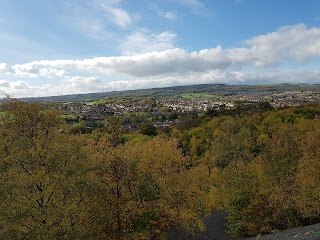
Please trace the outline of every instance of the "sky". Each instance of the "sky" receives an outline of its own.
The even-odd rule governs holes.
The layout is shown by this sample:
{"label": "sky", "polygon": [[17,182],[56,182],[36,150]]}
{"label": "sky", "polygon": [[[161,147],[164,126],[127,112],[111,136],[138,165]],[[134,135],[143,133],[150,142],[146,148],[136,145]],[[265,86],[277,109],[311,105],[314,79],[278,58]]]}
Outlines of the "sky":
{"label": "sky", "polygon": [[0,96],[9,95],[13,97],[34,97],[147,88],[209,83],[242,84],[296,83],[320,83],[320,0],[314,0],[27,0],[0,0]]}

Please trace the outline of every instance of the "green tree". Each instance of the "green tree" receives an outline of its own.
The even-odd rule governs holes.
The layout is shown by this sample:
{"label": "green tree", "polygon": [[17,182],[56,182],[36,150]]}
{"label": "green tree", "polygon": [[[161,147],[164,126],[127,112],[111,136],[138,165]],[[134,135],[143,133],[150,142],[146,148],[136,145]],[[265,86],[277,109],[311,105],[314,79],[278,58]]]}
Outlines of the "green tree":
{"label": "green tree", "polygon": [[151,123],[147,123],[143,124],[140,128],[140,133],[144,134],[145,135],[152,136],[156,136],[157,134],[156,127]]}

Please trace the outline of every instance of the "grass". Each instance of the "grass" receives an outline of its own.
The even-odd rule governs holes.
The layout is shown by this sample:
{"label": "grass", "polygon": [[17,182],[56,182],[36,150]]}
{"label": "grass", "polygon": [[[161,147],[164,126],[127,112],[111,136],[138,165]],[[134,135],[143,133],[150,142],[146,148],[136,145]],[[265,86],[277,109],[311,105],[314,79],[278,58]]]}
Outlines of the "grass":
{"label": "grass", "polygon": [[190,94],[181,94],[180,96],[187,99],[196,98],[215,98],[219,97],[218,95],[206,93],[192,93]]}
{"label": "grass", "polygon": [[138,116],[143,116],[147,114],[147,112],[134,112],[130,113],[133,114],[133,113],[137,115]]}
{"label": "grass", "polygon": [[[76,120],[79,118],[75,115],[71,114],[63,114],[59,116],[63,119]],[[1,116],[1,111],[0,114]]]}

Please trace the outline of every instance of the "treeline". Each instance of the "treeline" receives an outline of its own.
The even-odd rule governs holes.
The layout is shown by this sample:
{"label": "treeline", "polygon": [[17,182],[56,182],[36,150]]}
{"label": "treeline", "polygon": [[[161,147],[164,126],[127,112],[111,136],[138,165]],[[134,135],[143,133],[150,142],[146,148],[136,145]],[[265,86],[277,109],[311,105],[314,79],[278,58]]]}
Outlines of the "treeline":
{"label": "treeline", "polygon": [[320,105],[310,106],[242,115],[210,117],[205,118],[199,126],[189,129],[174,129],[168,133],[160,133],[155,137],[143,135],[138,133],[122,134],[120,119],[114,118],[110,119],[106,128],[87,134],[70,134],[60,112],[46,108],[42,105],[11,100],[2,106],[5,113],[0,116],[0,239],[165,239],[169,229],[178,228],[188,233],[206,228],[200,218],[216,209],[222,208],[227,210],[229,227],[232,234],[240,236],[249,236],[285,228],[319,222],[320,218],[320,151],[319,147],[320,133]]}

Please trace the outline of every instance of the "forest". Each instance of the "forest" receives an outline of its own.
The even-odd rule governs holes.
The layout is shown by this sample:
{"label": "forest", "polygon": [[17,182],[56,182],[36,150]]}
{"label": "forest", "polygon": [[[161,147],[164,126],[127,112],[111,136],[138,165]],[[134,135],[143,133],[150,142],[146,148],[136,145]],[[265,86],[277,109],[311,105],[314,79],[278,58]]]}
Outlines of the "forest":
{"label": "forest", "polygon": [[179,229],[191,234],[205,228],[202,217],[219,209],[226,209],[229,232],[232,236],[248,237],[293,227],[309,225],[320,221],[320,104],[316,104],[273,110],[267,108],[261,111],[213,114],[208,114],[194,125],[176,128],[163,132],[157,129],[155,134],[147,134],[143,132],[123,133],[121,119],[114,117],[110,118],[106,126],[86,134],[70,133],[68,124],[58,111],[41,104],[22,102],[10,98],[1,105],[0,127],[0,239],[101,239],[166,239],[168,232],[173,229]]}

